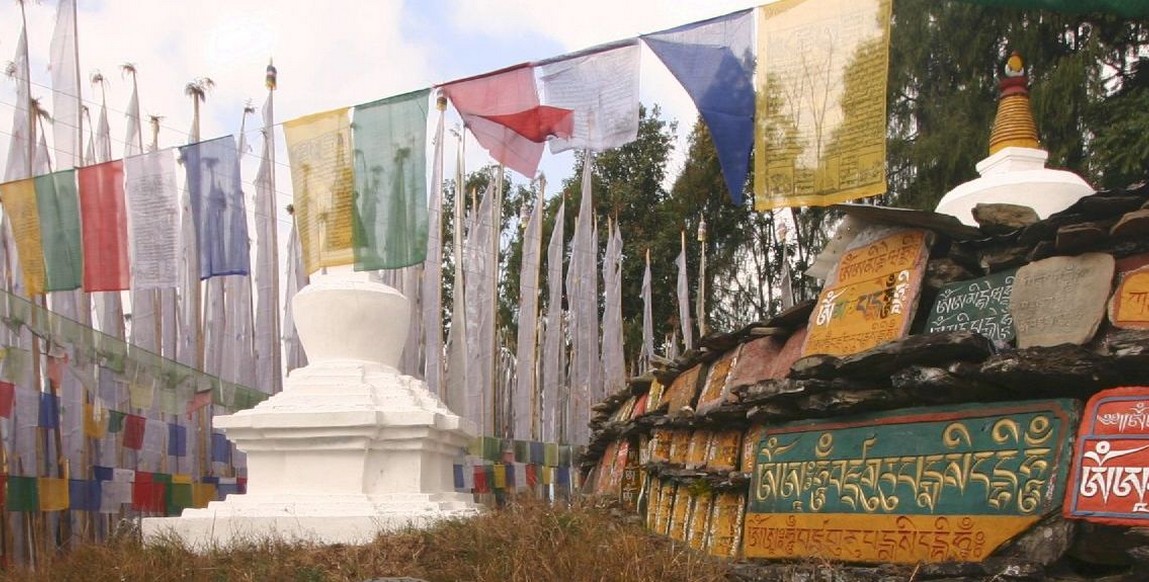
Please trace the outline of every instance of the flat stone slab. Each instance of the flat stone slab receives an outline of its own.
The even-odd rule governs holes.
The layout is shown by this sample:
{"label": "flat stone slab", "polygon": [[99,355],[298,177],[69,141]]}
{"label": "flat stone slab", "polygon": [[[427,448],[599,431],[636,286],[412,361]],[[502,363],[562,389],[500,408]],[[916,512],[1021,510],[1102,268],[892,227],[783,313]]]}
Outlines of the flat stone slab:
{"label": "flat stone slab", "polygon": [[1075,447],[1073,469],[1064,507],[1065,517],[1112,525],[1149,526],[1149,492],[1145,484],[1149,476],[1149,387],[1140,386],[1109,389],[1096,394],[1087,403]]}
{"label": "flat stone slab", "polygon": [[1115,265],[1112,255],[1097,253],[1087,253],[1076,257],[1058,256],[1031,263],[1018,269],[1014,282],[1010,308],[1017,334],[1017,347],[1051,346],[1067,343],[1081,345],[1093,338],[1102,320],[1111,288]]}
{"label": "flat stone slab", "polygon": [[1113,326],[1126,329],[1149,329],[1149,267],[1142,267],[1122,274],[1108,307],[1109,319]]}
{"label": "flat stone slab", "polygon": [[961,330],[975,331],[994,341],[1010,341],[1015,335],[1010,306],[1012,290],[1016,272],[1011,269],[985,277],[949,284],[941,288],[934,302],[927,320],[926,333]]}

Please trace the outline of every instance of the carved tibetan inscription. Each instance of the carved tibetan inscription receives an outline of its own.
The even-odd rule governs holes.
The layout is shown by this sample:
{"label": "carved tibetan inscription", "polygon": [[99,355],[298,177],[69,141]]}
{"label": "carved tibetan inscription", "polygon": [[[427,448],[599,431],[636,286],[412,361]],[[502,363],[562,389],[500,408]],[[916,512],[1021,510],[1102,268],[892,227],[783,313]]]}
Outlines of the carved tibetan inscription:
{"label": "carved tibetan inscription", "polygon": [[908,330],[919,293],[927,254],[924,230],[899,230],[888,236],[846,252],[838,264],[836,278],[825,286],[810,317],[803,354],[850,355],[903,336]]}
{"label": "carved tibetan inscription", "polygon": [[1072,478],[1066,495],[1065,516],[1116,525],[1149,526],[1149,387],[1128,387],[1107,390],[1097,393],[1086,406],[1075,449]]}
{"label": "carved tibetan inscription", "polygon": [[774,558],[814,557],[849,561],[906,563],[980,560],[1058,507],[1065,485],[1079,405],[1070,399],[908,410],[835,423],[790,425],[766,430],[758,444],[743,537],[745,557]]}
{"label": "carved tibetan inscription", "polygon": [[1064,343],[1084,344],[1094,336],[1104,316],[1116,263],[1111,255],[1102,253],[1086,253],[1075,257],[1056,256],[1031,263],[1018,269],[1013,288],[1010,307],[1016,331],[1018,347],[1052,346]]}
{"label": "carved tibetan inscription", "polygon": [[1149,267],[1143,267],[1122,274],[1120,281],[1109,303],[1109,317],[1111,322],[1115,327],[1131,329],[1149,329]]}
{"label": "carved tibetan inscription", "polygon": [[1009,270],[982,278],[949,284],[940,289],[927,322],[926,333],[959,330],[969,330],[979,333],[992,340],[1007,341],[1013,339],[1015,334],[1010,309],[1010,299],[1016,270]]}

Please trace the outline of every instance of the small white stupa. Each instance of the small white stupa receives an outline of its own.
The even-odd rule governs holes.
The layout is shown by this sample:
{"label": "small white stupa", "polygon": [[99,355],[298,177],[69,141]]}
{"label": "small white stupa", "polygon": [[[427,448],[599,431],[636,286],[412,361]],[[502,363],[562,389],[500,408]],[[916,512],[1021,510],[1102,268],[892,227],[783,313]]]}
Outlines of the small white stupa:
{"label": "small white stupa", "polygon": [[283,391],[251,409],[213,420],[248,458],[247,494],[233,495],[202,508],[185,510],[180,517],[143,519],[144,540],[174,537],[199,550],[270,538],[326,544],[370,542],[378,533],[412,526],[421,527],[445,518],[472,516],[479,511],[469,494],[454,492],[453,462],[461,457],[475,430],[470,423],[451,412],[419,380],[397,372],[410,317],[407,299],[393,289],[342,266],[339,273],[313,275],[310,284],[294,297],[293,307],[298,331],[310,364],[289,374]]}
{"label": "small white stupa", "polygon": [[1002,203],[1031,207],[1041,220],[1067,208],[1078,200],[1095,192],[1080,176],[1068,171],[1045,168],[1048,152],[1039,148],[1038,134],[1031,114],[1027,82],[1021,57],[1015,52],[1005,64],[1005,75],[1000,82],[1001,93],[989,145],[989,156],[975,166],[981,177],[960,185],[947,193],[937,206],[936,212],[954,216],[967,225],[978,226],[971,212],[978,203]]}

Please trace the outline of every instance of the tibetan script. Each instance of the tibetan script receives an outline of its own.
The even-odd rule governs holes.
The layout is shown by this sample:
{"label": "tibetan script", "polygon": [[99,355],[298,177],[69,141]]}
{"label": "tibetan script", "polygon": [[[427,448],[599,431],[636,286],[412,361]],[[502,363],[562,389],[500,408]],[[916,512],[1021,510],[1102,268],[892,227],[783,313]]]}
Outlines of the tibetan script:
{"label": "tibetan script", "polygon": [[958,282],[944,286],[939,292],[927,321],[926,333],[961,330],[970,330],[996,341],[1008,341],[1014,338],[1014,329],[1009,307],[1015,271],[1011,270],[975,280]]}
{"label": "tibetan script", "polygon": [[1107,390],[1098,393],[1087,403],[1074,454],[1074,471],[1064,508],[1065,516],[1115,525],[1144,526],[1149,523],[1149,387],[1127,387]]}

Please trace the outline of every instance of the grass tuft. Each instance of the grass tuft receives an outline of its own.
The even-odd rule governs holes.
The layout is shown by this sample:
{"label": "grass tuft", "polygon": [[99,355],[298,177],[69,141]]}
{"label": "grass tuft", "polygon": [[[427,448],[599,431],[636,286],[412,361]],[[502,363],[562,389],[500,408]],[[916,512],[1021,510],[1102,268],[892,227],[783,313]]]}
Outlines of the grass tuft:
{"label": "grass tuft", "polygon": [[122,536],[103,544],[86,545],[54,558],[36,571],[18,568],[0,574],[0,580],[37,582],[166,580],[227,581],[363,582],[374,578],[408,576],[435,582],[599,581],[624,582],[668,581],[716,582],[728,579],[726,562],[708,557],[643,530],[639,525],[620,521],[605,510],[587,506],[557,507],[528,500],[469,519],[445,521],[425,530],[409,530],[383,535],[368,544],[323,546],[262,540],[198,554],[171,539],[144,545],[136,537]]}

